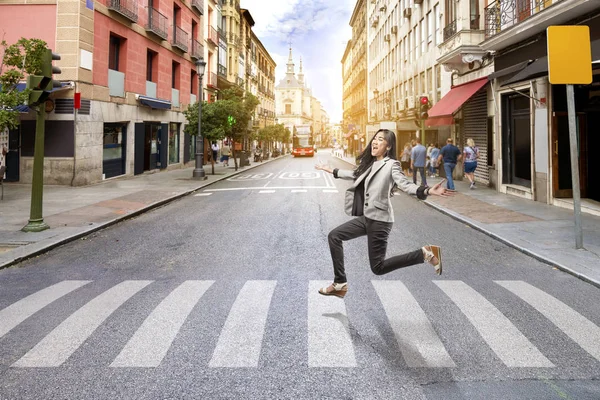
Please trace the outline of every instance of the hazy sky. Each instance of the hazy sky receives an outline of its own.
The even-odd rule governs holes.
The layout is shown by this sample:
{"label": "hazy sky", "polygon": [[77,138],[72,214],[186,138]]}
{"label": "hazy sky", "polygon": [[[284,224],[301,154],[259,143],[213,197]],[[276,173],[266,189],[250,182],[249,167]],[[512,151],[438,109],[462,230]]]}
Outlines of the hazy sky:
{"label": "hazy sky", "polygon": [[255,22],[254,31],[276,63],[276,85],[284,77],[289,53],[289,44],[291,40],[296,73],[298,72],[300,55],[302,59],[306,84],[313,90],[313,96],[319,99],[333,122],[340,122],[342,115],[342,91],[341,60],[347,42],[351,37],[350,19],[356,0],[289,0],[285,1],[261,0],[241,0],[241,7],[249,10]]}

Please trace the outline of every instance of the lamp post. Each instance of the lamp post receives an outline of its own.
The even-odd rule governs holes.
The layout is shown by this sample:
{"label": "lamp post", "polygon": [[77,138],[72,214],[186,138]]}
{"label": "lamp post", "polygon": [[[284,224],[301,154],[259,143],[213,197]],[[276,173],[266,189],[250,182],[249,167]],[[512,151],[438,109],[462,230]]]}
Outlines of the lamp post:
{"label": "lamp post", "polygon": [[207,178],[203,166],[204,142],[201,132],[202,103],[203,101],[203,88],[202,84],[203,76],[205,71],[206,63],[201,57],[197,62],[199,82],[199,91],[198,114],[198,131],[196,137],[195,168],[193,172],[193,179],[197,179],[206,180]]}

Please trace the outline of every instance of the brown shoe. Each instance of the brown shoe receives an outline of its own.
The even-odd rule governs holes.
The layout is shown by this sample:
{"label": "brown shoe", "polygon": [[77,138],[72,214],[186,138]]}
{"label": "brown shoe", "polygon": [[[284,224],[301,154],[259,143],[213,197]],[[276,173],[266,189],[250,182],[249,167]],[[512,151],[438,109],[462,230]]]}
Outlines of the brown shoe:
{"label": "brown shoe", "polygon": [[422,248],[423,253],[425,261],[429,262],[430,264],[434,266],[437,275],[442,275],[442,262],[441,247],[437,246],[430,245]]}
{"label": "brown shoe", "polygon": [[319,289],[319,293],[326,296],[336,296],[342,298],[345,296],[348,290],[348,286],[347,283],[333,283],[327,287],[322,287],[324,288]]}

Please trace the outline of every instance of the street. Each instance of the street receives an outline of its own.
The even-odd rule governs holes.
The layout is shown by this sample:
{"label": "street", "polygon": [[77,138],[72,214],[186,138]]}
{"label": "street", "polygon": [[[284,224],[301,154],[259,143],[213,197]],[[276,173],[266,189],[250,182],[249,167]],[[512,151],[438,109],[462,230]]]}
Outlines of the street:
{"label": "street", "polygon": [[344,300],[318,295],[317,289],[331,282],[333,275],[327,239],[329,231],[350,218],[343,211],[344,191],[351,184],[314,169],[315,163],[323,162],[342,169],[349,165],[320,150],[314,158],[283,158],[223,180],[186,197],[0,272],[0,399],[72,399],[177,398],[312,399],[316,398],[375,399],[600,399],[600,292],[597,287],[543,264],[401,193],[393,198],[396,219],[387,249],[389,256],[411,251],[428,244],[441,245],[444,257],[444,274],[438,277],[430,264],[417,265],[377,277],[369,269],[366,237],[344,243],[349,290]]}

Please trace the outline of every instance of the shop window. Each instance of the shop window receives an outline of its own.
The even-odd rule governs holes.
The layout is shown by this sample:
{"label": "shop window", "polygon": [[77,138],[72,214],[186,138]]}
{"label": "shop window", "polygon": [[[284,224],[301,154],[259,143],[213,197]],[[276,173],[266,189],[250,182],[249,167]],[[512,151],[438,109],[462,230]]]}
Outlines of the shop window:
{"label": "shop window", "polygon": [[169,129],[169,164],[179,163],[180,135],[180,124],[176,123],[171,123]]}

